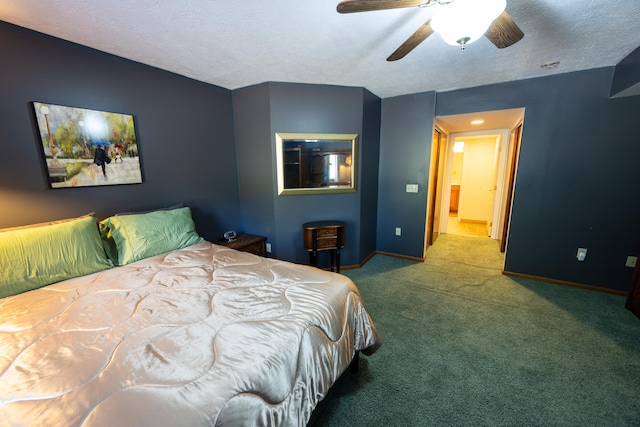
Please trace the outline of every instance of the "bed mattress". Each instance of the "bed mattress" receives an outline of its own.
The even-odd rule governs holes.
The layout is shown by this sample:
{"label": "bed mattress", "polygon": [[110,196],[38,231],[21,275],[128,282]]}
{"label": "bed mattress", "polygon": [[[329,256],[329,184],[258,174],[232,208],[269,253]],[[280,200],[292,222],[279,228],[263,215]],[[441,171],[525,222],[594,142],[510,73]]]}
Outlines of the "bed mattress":
{"label": "bed mattress", "polygon": [[371,353],[380,345],[380,336],[365,309],[356,285],[344,276],[306,266],[265,258],[205,242],[189,247],[0,300],[0,426],[118,426],[305,425],[312,411],[338,377],[346,370],[356,351]]}

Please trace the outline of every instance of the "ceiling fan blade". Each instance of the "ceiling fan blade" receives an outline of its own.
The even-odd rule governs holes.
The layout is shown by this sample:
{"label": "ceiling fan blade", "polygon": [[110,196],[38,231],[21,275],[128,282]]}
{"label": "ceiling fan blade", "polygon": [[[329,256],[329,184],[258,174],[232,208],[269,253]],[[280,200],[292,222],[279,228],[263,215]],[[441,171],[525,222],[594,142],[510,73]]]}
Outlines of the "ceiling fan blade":
{"label": "ceiling fan blade", "polygon": [[410,52],[434,32],[430,25],[430,21],[428,21],[420,27],[400,46],[387,58],[387,61],[395,61],[401,59],[405,56]]}
{"label": "ceiling fan blade", "polygon": [[494,20],[485,34],[486,37],[497,47],[501,49],[513,45],[524,37],[524,33],[513,20],[505,10],[499,17]]}
{"label": "ceiling fan blade", "polygon": [[343,0],[337,6],[337,11],[340,13],[344,13],[363,12],[399,8],[416,7],[428,2],[428,0]]}

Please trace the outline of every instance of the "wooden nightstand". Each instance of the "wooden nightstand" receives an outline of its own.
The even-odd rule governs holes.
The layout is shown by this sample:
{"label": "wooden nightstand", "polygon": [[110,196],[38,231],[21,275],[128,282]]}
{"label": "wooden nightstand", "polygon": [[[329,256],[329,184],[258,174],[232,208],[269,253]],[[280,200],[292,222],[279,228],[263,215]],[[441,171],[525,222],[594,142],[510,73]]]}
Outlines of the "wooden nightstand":
{"label": "wooden nightstand", "polygon": [[261,256],[266,256],[266,237],[248,234],[239,234],[234,242],[229,242],[225,239],[222,239],[214,243],[221,245],[237,250],[252,253]]}
{"label": "wooden nightstand", "polygon": [[340,221],[317,221],[302,224],[305,250],[309,251],[310,259],[310,264],[317,267],[318,263],[317,256],[318,251],[331,250],[331,269],[333,272],[335,266],[338,273],[340,272],[340,249],[344,247],[345,235],[345,223]]}

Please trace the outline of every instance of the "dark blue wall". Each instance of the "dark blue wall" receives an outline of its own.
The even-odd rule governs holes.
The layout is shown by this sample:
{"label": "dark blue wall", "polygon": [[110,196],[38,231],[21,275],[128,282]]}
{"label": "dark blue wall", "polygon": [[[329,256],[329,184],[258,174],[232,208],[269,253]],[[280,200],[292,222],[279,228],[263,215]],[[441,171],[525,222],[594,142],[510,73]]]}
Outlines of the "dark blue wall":
{"label": "dark blue wall", "polygon": [[[0,121],[0,228],[75,216],[94,211],[100,218],[117,212],[162,207],[182,202],[192,208],[197,228],[207,239],[216,239],[226,229],[240,226],[240,216],[231,91],[192,80],[4,23],[0,21]],[[51,189],[47,182],[37,129],[30,103],[36,101],[99,110],[133,114],[140,150],[144,183],[137,185]]]}
{"label": "dark blue wall", "polygon": [[[505,266],[506,271],[619,290],[628,290],[632,269],[624,266],[627,255],[637,255],[640,248],[640,166],[640,97],[608,99],[613,71],[612,67],[529,80],[491,85],[437,94],[435,115],[448,115],[490,110],[525,107],[524,128],[513,203],[512,219]],[[420,94],[383,100],[383,107],[378,250],[417,256],[423,243],[424,210],[425,198],[403,193],[403,183],[418,180],[421,184],[427,176],[426,160],[429,151],[432,114],[427,101],[434,94],[423,94],[423,104],[416,108]],[[576,260],[577,247],[586,247],[589,253],[584,263]],[[403,227],[403,239],[395,238],[392,234],[395,226]],[[408,221],[415,233],[404,233]]]}
{"label": "dark blue wall", "polygon": [[269,85],[265,84],[233,91],[233,99],[234,116],[236,131],[236,147],[238,160],[239,176],[239,189],[241,196],[241,202],[242,220],[241,231],[252,234],[266,236],[273,249],[272,256],[275,256],[278,246],[275,234],[276,228],[274,212],[273,182],[272,177],[275,173],[275,153],[270,143],[270,94]]}
{"label": "dark blue wall", "polygon": [[[0,228],[79,215],[94,210],[100,218],[118,212],[166,206],[181,202],[193,207],[197,228],[207,239],[216,240],[224,230],[233,229],[267,235],[278,258],[307,263],[308,256],[302,247],[302,222],[334,218],[347,222],[347,240],[342,265],[357,265],[375,250],[419,258],[423,255],[431,138],[434,116],[521,107],[525,107],[525,122],[505,270],[514,272],[626,291],[633,270],[624,266],[625,258],[640,250],[640,166],[640,119],[640,97],[608,98],[614,67],[441,93],[416,94],[381,100],[364,89],[315,85],[269,83],[232,92],[0,22],[0,121]],[[144,184],[135,185],[51,190],[47,184],[38,137],[29,102],[35,101],[134,114],[142,158]],[[277,196],[274,132],[359,133],[359,192],[333,195]],[[587,260],[581,263],[574,258],[578,247],[588,247]],[[420,185],[417,195],[404,192],[408,182]],[[395,227],[402,227],[402,237],[395,236]]]}
{"label": "dark blue wall", "polygon": [[[637,255],[640,245],[640,160],[640,97],[608,99],[613,71],[612,67],[542,78],[480,87],[437,94],[436,115],[446,115],[507,108],[525,107],[524,124],[505,267],[506,271],[620,290],[628,290],[633,269],[624,266],[627,255]],[[575,260],[578,247],[588,248],[587,258],[583,263]]]}
{"label": "dark blue wall", "polygon": [[361,165],[359,190],[361,194],[360,225],[361,230],[360,237],[360,248],[359,261],[361,262],[377,250],[377,227],[379,186],[378,177],[380,156],[381,99],[365,90],[364,94],[363,125],[361,138],[360,161]]}
{"label": "dark blue wall", "polygon": [[[377,247],[379,251],[419,258],[423,258],[426,218],[426,213],[430,155],[436,97],[435,92],[430,92],[385,99],[382,102],[381,145],[380,154],[378,212],[377,237]],[[419,184],[419,193],[406,193],[406,184]],[[395,227],[401,227],[402,236],[395,236]]]}
{"label": "dark blue wall", "polygon": [[[243,215],[243,227],[248,232],[266,235],[272,245],[272,257],[303,263],[308,263],[308,253],[304,250],[302,224],[309,221],[326,220],[340,220],[346,223],[346,241],[342,256],[342,265],[358,264],[375,250],[375,220],[377,200],[377,180],[379,140],[379,99],[361,88],[279,83],[270,83],[239,90],[234,98],[239,168],[241,179],[240,193]],[[358,188],[357,193],[278,196],[277,191],[277,177],[275,167],[275,133],[352,133],[360,135],[359,145]],[[328,254],[321,253],[319,265],[328,265]],[[370,215],[362,222],[363,211]],[[250,126],[253,130],[239,131]],[[252,178],[244,178],[245,173]]]}

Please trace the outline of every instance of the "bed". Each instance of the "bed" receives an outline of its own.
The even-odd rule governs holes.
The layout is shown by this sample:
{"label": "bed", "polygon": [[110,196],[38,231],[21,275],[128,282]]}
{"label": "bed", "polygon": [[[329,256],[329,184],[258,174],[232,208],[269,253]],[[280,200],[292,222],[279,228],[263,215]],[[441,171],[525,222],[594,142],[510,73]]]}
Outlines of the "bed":
{"label": "bed", "polygon": [[[0,267],[4,272],[0,285],[4,298],[0,298],[0,426],[177,426],[304,426],[315,408],[360,351],[371,355],[382,343],[355,284],[344,276],[310,267],[258,256],[207,242],[196,234],[188,207],[164,211],[111,217],[99,223],[92,215],[69,221],[0,232]],[[25,266],[16,267],[18,257]]]}

